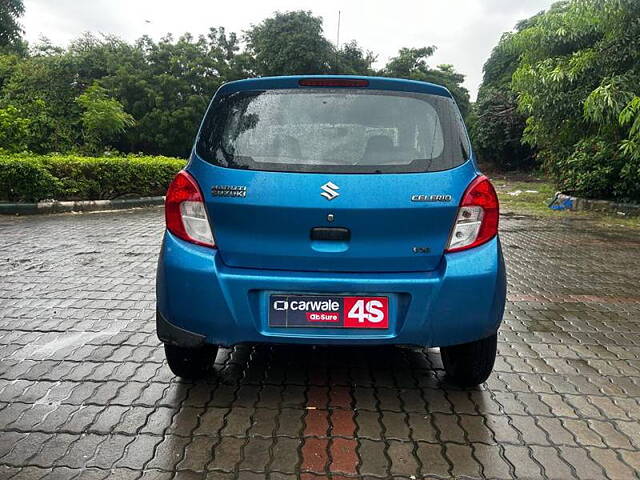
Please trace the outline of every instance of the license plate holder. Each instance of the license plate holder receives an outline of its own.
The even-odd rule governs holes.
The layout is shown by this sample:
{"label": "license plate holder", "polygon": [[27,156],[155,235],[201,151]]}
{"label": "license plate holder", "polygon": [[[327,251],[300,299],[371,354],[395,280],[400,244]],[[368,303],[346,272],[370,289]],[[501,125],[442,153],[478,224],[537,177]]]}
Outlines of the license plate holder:
{"label": "license plate holder", "polygon": [[268,317],[269,328],[319,328],[368,329],[387,330],[389,326],[389,298],[385,296],[333,295],[271,294],[269,298]]}

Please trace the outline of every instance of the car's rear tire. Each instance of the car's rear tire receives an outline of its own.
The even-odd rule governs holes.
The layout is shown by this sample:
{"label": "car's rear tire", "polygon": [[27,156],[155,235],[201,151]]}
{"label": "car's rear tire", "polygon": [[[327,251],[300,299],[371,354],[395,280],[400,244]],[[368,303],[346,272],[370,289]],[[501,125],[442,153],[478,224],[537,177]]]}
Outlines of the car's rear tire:
{"label": "car's rear tire", "polygon": [[211,373],[218,349],[218,347],[213,345],[208,345],[197,347],[184,347],[167,344],[164,344],[165,354],[169,367],[174,374],[179,377],[192,380],[199,379],[204,377]]}
{"label": "car's rear tire", "polygon": [[443,364],[449,380],[455,384],[464,387],[469,387],[476,386],[486,381],[493,369],[497,351],[497,334],[477,341],[464,344],[445,347],[441,347],[441,356]]}

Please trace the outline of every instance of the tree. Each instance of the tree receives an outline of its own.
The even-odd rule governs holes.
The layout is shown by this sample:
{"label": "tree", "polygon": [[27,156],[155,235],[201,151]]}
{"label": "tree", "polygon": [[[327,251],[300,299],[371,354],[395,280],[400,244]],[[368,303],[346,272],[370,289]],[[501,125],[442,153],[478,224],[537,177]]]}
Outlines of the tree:
{"label": "tree", "polygon": [[427,59],[434,54],[436,47],[432,46],[418,48],[401,48],[398,55],[389,60],[383,71],[391,76],[406,78],[410,78],[422,75],[430,70],[427,63]]}
{"label": "tree", "polygon": [[488,85],[483,85],[473,109],[475,120],[471,128],[471,134],[475,151],[480,161],[489,163],[495,167],[506,170],[521,169],[531,169],[535,164],[535,159],[532,148],[522,142],[522,136],[525,126],[525,117],[518,111],[517,96],[509,87],[501,88]]}
{"label": "tree", "polygon": [[177,39],[167,36],[156,43],[145,36],[135,44],[135,60],[124,64],[114,72],[101,80],[101,84],[116,98],[122,102],[126,110],[136,118],[136,125],[114,146],[125,151],[142,151],[147,153],[186,157],[190,153],[197,128],[215,91],[225,82],[249,76],[246,56],[239,52],[238,37],[234,34],[227,34],[224,29],[210,29],[209,35],[195,38],[187,34]]}
{"label": "tree", "polygon": [[21,60],[20,56],[13,54],[4,54],[0,53],[0,91],[1,91],[5,83],[12,75],[17,65]]}
{"label": "tree", "polygon": [[[375,55],[352,40],[337,50],[322,34],[322,19],[304,11],[277,13],[245,32],[247,46],[242,50],[239,36],[220,27],[211,29],[206,35],[166,36],[157,41],[145,36],[131,44],[111,35],[82,35],[64,49],[44,39],[22,52],[0,53],[0,109],[4,109],[8,119],[29,119],[20,144],[4,142],[13,149],[26,148],[36,153],[67,152],[79,148],[88,148],[96,152],[108,146],[120,151],[185,157],[189,155],[197,128],[215,91],[226,82],[258,75],[278,75],[307,73],[372,75],[381,73],[374,70]],[[400,66],[395,68],[397,75],[445,84],[453,93],[464,112],[468,103],[468,95],[461,85],[464,77],[448,65],[431,69],[418,57],[417,65],[400,75]]]}
{"label": "tree", "polygon": [[[509,32],[504,34],[484,65],[483,82],[479,90],[478,98],[473,108],[474,118],[471,133],[475,151],[480,161],[492,164],[495,167],[508,170],[515,169],[529,169],[536,165],[534,150],[522,141],[526,118],[518,109],[517,96],[511,88],[513,74],[518,65],[520,53],[516,48],[506,48],[513,34]],[[518,23],[516,30],[528,28],[538,16]]]}
{"label": "tree", "polygon": [[11,105],[18,109],[24,117],[31,119],[28,135],[25,139],[28,149],[37,153],[64,152],[81,143],[80,107],[73,100],[82,92],[82,88],[76,81],[76,70],[68,55],[42,55],[36,54],[19,62],[14,66],[10,75],[4,82],[0,96],[0,109]]}
{"label": "tree", "polygon": [[121,103],[114,99],[109,97],[106,90],[97,84],[95,84],[90,87],[81,95],[75,101],[83,108],[82,118],[83,132],[86,144],[89,150],[93,152],[98,152],[106,146],[106,142],[112,139],[116,135],[122,133],[129,127],[135,124],[134,118],[129,114],[125,112]]}
{"label": "tree", "polygon": [[283,13],[278,12],[273,16],[250,28],[245,34],[248,51],[252,55],[255,74],[260,76],[306,74],[324,74],[330,72],[333,55],[333,48],[331,44],[323,35],[322,18],[313,16],[310,11],[292,11]]}
{"label": "tree", "polygon": [[514,34],[506,46],[521,52],[518,67],[513,76],[512,88],[518,95],[519,110],[528,118],[523,140],[539,148],[546,167],[563,190],[587,196],[609,197],[627,201],[640,199],[640,20],[640,3],[635,0],[573,0],[557,3],[528,27]]}
{"label": "tree", "polygon": [[17,43],[21,39],[22,29],[17,20],[24,14],[24,7],[23,0],[2,0],[0,3],[0,47],[5,47]]}
{"label": "tree", "polygon": [[387,76],[410,79],[434,83],[445,86],[450,91],[457,103],[463,117],[467,116],[470,110],[470,99],[468,90],[462,86],[465,76],[456,72],[452,65],[440,65],[433,69],[428,65],[427,60],[435,52],[436,46],[429,46],[420,48],[401,48],[398,55],[389,60],[380,74]]}
{"label": "tree", "polygon": [[25,151],[27,147],[25,139],[27,138],[30,124],[30,120],[24,117],[18,109],[11,105],[4,108],[0,108],[0,151],[5,150],[11,152]]}
{"label": "tree", "polygon": [[376,60],[376,56],[370,51],[364,51],[355,40],[344,44],[335,54],[335,59],[331,63],[331,73],[349,75],[372,75],[375,73],[372,66]]}

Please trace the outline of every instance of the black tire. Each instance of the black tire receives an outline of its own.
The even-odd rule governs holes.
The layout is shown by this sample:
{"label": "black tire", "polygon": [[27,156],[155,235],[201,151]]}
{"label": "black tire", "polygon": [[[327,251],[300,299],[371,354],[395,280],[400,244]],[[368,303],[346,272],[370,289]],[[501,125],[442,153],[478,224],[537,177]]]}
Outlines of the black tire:
{"label": "black tire", "polygon": [[200,347],[183,347],[166,344],[164,346],[166,358],[170,369],[177,376],[186,379],[194,380],[202,378],[211,373],[216,356],[218,347],[213,345],[208,345]]}
{"label": "black tire", "polygon": [[455,384],[464,387],[473,387],[485,382],[491,373],[494,365],[497,351],[497,334],[480,340],[464,344],[445,347],[441,347],[441,356],[443,364],[449,380]]}

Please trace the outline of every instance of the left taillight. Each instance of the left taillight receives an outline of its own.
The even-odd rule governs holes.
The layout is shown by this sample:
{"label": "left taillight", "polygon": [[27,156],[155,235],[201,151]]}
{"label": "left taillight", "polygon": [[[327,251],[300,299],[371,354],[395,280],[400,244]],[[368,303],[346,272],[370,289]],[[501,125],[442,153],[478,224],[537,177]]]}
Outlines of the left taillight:
{"label": "left taillight", "polygon": [[457,213],[456,222],[452,231],[446,251],[453,252],[470,249],[486,243],[497,235],[499,220],[499,203],[495,189],[487,177],[479,176],[474,179],[468,187],[464,195]]}
{"label": "left taillight", "polygon": [[203,197],[197,183],[193,177],[185,171],[180,171],[170,185],[166,195],[165,204],[165,213],[166,227],[171,233],[188,242],[209,247],[215,247],[215,243],[206,211]]}

